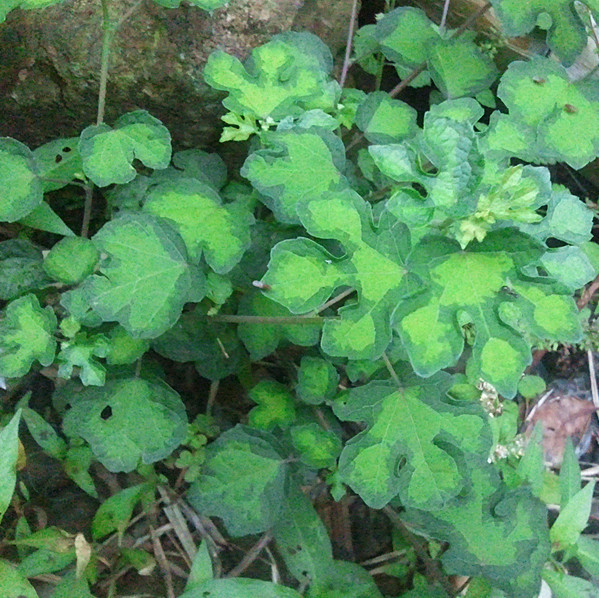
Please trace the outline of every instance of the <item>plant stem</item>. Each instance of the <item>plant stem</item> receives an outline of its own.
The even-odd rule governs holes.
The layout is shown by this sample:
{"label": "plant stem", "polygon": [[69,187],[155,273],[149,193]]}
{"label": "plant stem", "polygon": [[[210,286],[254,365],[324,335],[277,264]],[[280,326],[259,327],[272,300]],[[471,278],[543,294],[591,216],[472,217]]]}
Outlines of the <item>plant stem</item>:
{"label": "plant stem", "polygon": [[382,358],[386,367],[392,378],[399,388],[401,389],[402,385],[400,380],[393,366],[386,353],[385,352],[382,354]]}
{"label": "plant stem", "polygon": [[350,288],[342,292],[325,303],[316,310],[309,315],[315,316],[328,308],[334,305],[353,293],[356,289]]}
{"label": "plant stem", "polygon": [[84,186],[85,196],[83,216],[82,223],[81,231],[81,235],[83,238],[87,238],[89,233],[89,226],[91,218],[92,209],[93,201],[93,187],[91,183],[89,183]]}
{"label": "plant stem", "polygon": [[442,16],[441,21],[439,27],[440,32],[442,33],[445,31],[447,18],[450,2],[450,0],[445,0],[443,8]]}
{"label": "plant stem", "polygon": [[326,318],[318,316],[263,316],[241,315],[217,314],[212,316],[205,316],[209,321],[226,323],[247,324],[268,324],[291,325],[297,324],[300,325],[306,325],[323,324],[326,320],[335,318]]}
{"label": "plant stem", "polygon": [[358,0],[353,0],[352,8],[345,53],[342,69],[339,82],[341,88],[344,87],[351,62],[350,60],[355,26],[357,18],[357,4]]}
{"label": "plant stem", "polygon": [[114,27],[110,20],[109,8],[108,7],[109,0],[101,0],[102,10],[102,43],[101,64],[97,114],[96,125],[98,126],[102,124],[104,119],[106,94],[111,47],[114,34]]}

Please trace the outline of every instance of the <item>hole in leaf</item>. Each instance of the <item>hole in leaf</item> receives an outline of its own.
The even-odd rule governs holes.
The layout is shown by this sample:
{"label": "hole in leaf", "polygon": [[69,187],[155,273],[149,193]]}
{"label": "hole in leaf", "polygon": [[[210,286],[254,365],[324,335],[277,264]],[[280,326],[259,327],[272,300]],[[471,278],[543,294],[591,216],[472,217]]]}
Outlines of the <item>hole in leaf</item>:
{"label": "hole in leaf", "polygon": [[426,197],[427,193],[426,190],[421,184],[417,183],[413,183],[411,187],[423,197]]}
{"label": "hole in leaf", "polygon": [[55,163],[60,163],[62,160],[63,159],[61,155],[57,155],[55,158]]}
{"label": "hole in leaf", "polygon": [[63,147],[62,152],[67,153],[73,150],[72,149],[72,148],[68,146],[64,146],[66,147]]}
{"label": "hole in leaf", "polygon": [[101,418],[106,421],[107,420],[112,416],[112,410],[110,406],[108,404],[102,411],[100,415]]}

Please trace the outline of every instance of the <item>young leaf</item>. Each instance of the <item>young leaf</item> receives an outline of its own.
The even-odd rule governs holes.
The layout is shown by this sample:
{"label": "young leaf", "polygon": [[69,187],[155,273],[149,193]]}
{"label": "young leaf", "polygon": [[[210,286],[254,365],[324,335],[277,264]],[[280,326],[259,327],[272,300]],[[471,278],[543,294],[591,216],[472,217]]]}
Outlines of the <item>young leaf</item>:
{"label": "young leaf", "polygon": [[104,367],[95,357],[106,357],[109,349],[108,341],[104,335],[89,335],[85,332],[80,332],[72,339],[61,343],[61,349],[57,357],[59,365],[58,376],[62,378],[70,378],[75,367],[79,368],[78,375],[84,385],[104,386],[106,371]]}
{"label": "young leaf", "polygon": [[[547,44],[558,56],[566,66],[570,66],[587,45],[587,32],[580,13],[576,9],[574,0],[529,0],[522,2],[511,0],[491,0],[495,13],[500,20],[505,34],[509,37],[517,37],[524,36],[535,28],[540,15],[549,15],[551,24],[548,28],[547,39]],[[582,1],[593,13],[595,18],[599,17],[599,5],[593,0]]]}
{"label": "young leaf", "polygon": [[222,104],[233,113],[263,119],[280,119],[290,115],[299,115],[304,109],[319,108],[330,112],[335,106],[340,90],[338,84],[328,78],[332,67],[332,57],[328,48],[314,34],[291,32],[275,36],[266,44],[254,49],[245,66],[236,58],[219,50],[211,54],[204,70],[205,81],[213,88],[230,92]]}
{"label": "young leaf", "polygon": [[238,578],[233,579],[219,579],[209,580],[186,591],[178,598],[254,598],[258,597],[263,598],[301,598],[301,595],[293,589],[269,582],[254,579]]}
{"label": "young leaf", "polygon": [[30,291],[44,288],[53,283],[45,273],[42,266],[43,262],[42,252],[34,245],[24,239],[18,238],[0,242],[0,300],[10,300]]}
{"label": "young leaf", "polygon": [[4,319],[0,320],[0,375],[9,378],[22,376],[26,374],[36,360],[46,367],[51,364],[55,356],[56,344],[54,337],[57,325],[56,317],[51,307],[42,308],[34,295],[28,294],[9,303],[6,310]]}
{"label": "young leaf", "polygon": [[143,207],[144,211],[171,221],[185,242],[190,259],[196,264],[203,255],[208,264],[215,272],[226,273],[237,264],[250,244],[250,226],[253,221],[252,215],[240,205],[233,204],[223,205],[217,191],[194,179],[181,179],[176,182],[164,183],[152,188],[147,196]]}
{"label": "young leaf", "polygon": [[239,536],[263,532],[274,524],[279,518],[284,499],[288,473],[288,465],[275,447],[275,440],[267,433],[239,425],[224,433],[206,449],[206,460],[203,472],[190,488],[188,497],[190,502],[198,512],[222,518],[227,529],[232,536]]}
{"label": "young leaf", "polygon": [[[16,482],[16,470],[19,448],[18,430],[21,412],[17,411],[8,424],[0,430],[0,523],[11,502]],[[2,582],[2,575],[0,575],[0,586]]]}
{"label": "young leaf", "polygon": [[100,257],[99,252],[90,240],[80,237],[73,236],[65,238],[56,243],[44,259],[44,269],[49,276],[55,280],[71,285],[78,283],[92,273]]}
{"label": "young leaf", "polygon": [[531,60],[512,62],[502,77],[497,94],[510,111],[507,115],[496,112],[492,115],[486,140],[488,148],[529,161],[544,163],[565,162],[578,170],[599,155],[599,82],[591,79],[573,83],[569,80],[566,70],[550,58],[535,57]]}
{"label": "young leaf", "polygon": [[106,359],[107,363],[113,365],[120,365],[133,363],[143,355],[149,348],[149,341],[132,337],[121,325],[116,325],[108,334],[108,340],[109,344]]}
{"label": "young leaf", "polygon": [[330,362],[324,359],[316,357],[304,356],[301,361],[298,373],[298,381],[295,389],[300,399],[306,403],[317,405],[322,403],[326,400],[332,399],[337,390],[337,386],[339,381],[339,375],[336,369]]}
{"label": "young leaf", "polygon": [[339,461],[339,471],[342,479],[372,508],[381,508],[397,495],[405,506],[436,511],[462,490],[464,483],[462,468],[465,456],[475,452],[487,454],[491,446],[491,433],[481,408],[475,404],[455,404],[444,396],[447,390],[447,378],[441,378],[425,385],[407,387],[400,390],[394,382],[374,382],[352,389],[339,397],[333,406],[334,413],[343,421],[365,422],[368,428],[346,443]]}
{"label": "young leaf", "polygon": [[20,572],[6,561],[0,559],[0,594],[5,598],[40,598],[34,588]]}
{"label": "young leaf", "polygon": [[162,169],[167,167],[171,158],[171,138],[168,129],[157,119],[144,110],[138,110],[121,116],[116,122],[114,128],[105,124],[89,126],[81,132],[78,148],[82,159],[84,173],[97,185],[103,187],[115,183],[122,184],[133,180],[137,173],[132,164],[136,158],[149,168]]}
{"label": "young leaf", "polygon": [[129,213],[109,222],[93,237],[94,244],[105,257],[100,264],[100,275],[94,275],[85,280],[83,290],[93,310],[105,321],[117,321],[134,336],[141,338],[155,338],[170,328],[178,320],[185,302],[198,301],[204,296],[205,278],[198,268],[189,264],[187,260],[187,253],[183,240],[167,221],[149,214]]}
{"label": "young leaf", "polygon": [[389,214],[383,214],[376,230],[373,225],[370,205],[350,190],[333,194],[324,195],[301,206],[299,211],[302,223],[308,232],[315,237],[338,240],[347,251],[344,257],[338,259],[312,240],[302,238],[279,242],[272,250],[268,270],[262,281],[272,289],[267,292],[268,297],[282,304],[295,314],[307,313],[317,308],[328,299],[337,287],[350,286],[358,289],[358,301],[339,309],[340,318],[326,320],[323,328],[322,347],[327,354],[355,359],[375,359],[381,355],[391,340],[391,316],[400,299],[415,290],[413,278],[406,275],[405,262],[410,248],[409,233],[406,227]]}
{"label": "young leaf", "polygon": [[[239,324],[237,331],[239,337],[249,352],[253,361],[259,360],[275,351],[281,342],[286,340],[296,345],[305,346],[315,345],[319,341],[321,328],[320,324],[305,324],[298,320],[298,324],[287,324],[283,325],[263,323],[258,324]],[[250,292],[244,295],[239,303],[238,313],[244,315],[251,315],[271,317],[279,317],[292,316],[291,312],[280,304],[276,303],[263,294]]]}
{"label": "young leaf", "polygon": [[192,563],[190,573],[185,587],[185,591],[188,591],[214,578],[213,564],[211,559],[207,540],[203,539],[200,544]]}
{"label": "young leaf", "polygon": [[434,538],[448,542],[450,546],[441,559],[446,572],[466,576],[481,576],[489,579],[494,587],[504,590],[510,598],[537,598],[539,590],[541,570],[549,556],[550,548],[544,503],[533,497],[526,488],[509,491],[503,486],[495,469],[484,460],[471,455],[468,460],[469,473],[468,484],[463,492],[437,511],[408,509],[404,520]]}
{"label": "young leaf", "polygon": [[287,388],[283,385],[273,380],[265,380],[260,381],[257,385],[253,387],[249,393],[249,397],[258,405],[251,410],[248,415],[248,424],[252,427],[263,430],[269,431],[278,426],[285,429],[295,421],[296,415],[293,397]]}
{"label": "young leaf", "polygon": [[295,449],[299,454],[301,462],[309,467],[317,469],[334,466],[342,448],[342,444],[339,438],[334,432],[323,429],[320,425],[315,422],[302,424],[291,427],[290,431],[291,441]]}
{"label": "young leaf", "polygon": [[110,471],[133,471],[140,462],[153,463],[166,457],[184,441],[187,430],[187,419],[184,406],[178,394],[164,383],[158,380],[150,381],[139,378],[109,380],[102,388],[89,387],[79,393],[69,396],[71,408],[64,417],[63,428],[66,435],[82,437],[89,443],[97,459]]}
{"label": "young leaf", "polygon": [[[13,222],[23,218],[41,203],[43,199],[43,190],[33,155],[27,146],[13,139],[5,137],[0,137],[0,179],[2,183],[0,190],[0,221]],[[0,18],[3,13],[0,8]]]}
{"label": "young leaf", "polygon": [[345,168],[345,151],[342,141],[335,135],[327,131],[319,130],[292,129],[290,130],[265,133],[262,138],[271,147],[253,152],[246,160],[241,170],[242,175],[250,180],[253,186],[264,195],[260,198],[273,212],[278,221],[286,223],[299,223],[298,209],[300,205],[326,192],[348,186],[345,178],[341,173]]}
{"label": "young leaf", "polygon": [[560,513],[550,529],[550,539],[555,550],[564,550],[576,543],[580,535],[587,525],[590,513],[595,483],[590,481],[585,487],[577,492],[560,511]]}
{"label": "young leaf", "polygon": [[[466,314],[474,326],[476,334],[472,354],[468,362],[468,374],[473,379],[481,378],[494,386],[502,396],[514,397],[520,377],[531,358],[531,348],[526,331],[542,338],[577,342],[581,334],[577,310],[572,297],[556,293],[550,285],[530,282],[521,274],[521,268],[537,260],[544,250],[537,242],[513,229],[504,228],[489,233],[482,243],[471,243],[465,252],[444,237],[425,237],[411,254],[408,267],[426,280],[427,291],[401,302],[395,315],[398,330],[416,373],[427,376],[456,362],[463,350],[464,340],[459,314]],[[506,293],[505,289],[512,289],[516,296]]]}
{"label": "young leaf", "polygon": [[284,507],[279,520],[273,527],[273,535],[277,548],[284,560],[288,570],[299,582],[318,583],[332,564],[333,560],[331,542],[325,527],[308,498],[298,489],[293,489],[287,495]]}

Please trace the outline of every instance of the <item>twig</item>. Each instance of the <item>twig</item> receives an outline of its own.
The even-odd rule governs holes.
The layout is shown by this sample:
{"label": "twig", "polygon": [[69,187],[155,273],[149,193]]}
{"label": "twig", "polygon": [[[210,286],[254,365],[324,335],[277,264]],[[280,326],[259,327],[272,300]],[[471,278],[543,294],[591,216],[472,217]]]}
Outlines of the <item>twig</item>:
{"label": "twig", "polygon": [[587,351],[588,358],[589,374],[591,386],[592,399],[596,410],[599,412],[599,393],[596,376],[593,351],[589,348]]}
{"label": "twig", "polygon": [[321,312],[334,305],[355,292],[355,289],[349,288],[339,294],[323,304],[317,309],[308,315],[315,316],[321,313]]}
{"label": "twig", "polygon": [[87,238],[89,233],[89,226],[91,218],[92,209],[93,203],[93,188],[91,183],[84,186],[85,196],[83,216],[82,223],[81,231],[81,235],[83,238]]}
{"label": "twig", "polygon": [[392,523],[398,530],[405,540],[409,542],[413,547],[416,554],[424,564],[429,578],[439,583],[447,595],[451,597],[455,596],[454,589],[446,575],[441,570],[437,561],[431,558],[423,541],[422,541],[407,528],[397,513],[391,507],[387,506],[382,509],[389,518]]}
{"label": "twig", "polygon": [[163,508],[165,514],[173,529],[180,541],[182,546],[190,560],[193,561],[197,550],[189,529],[178,505],[172,502],[166,491],[162,486],[158,486],[158,491],[165,504]]}
{"label": "twig", "polygon": [[450,2],[450,0],[445,0],[443,8],[442,16],[441,21],[439,27],[439,29],[441,33],[445,30],[448,13]]}
{"label": "twig", "polygon": [[154,550],[154,554],[158,563],[163,573],[167,592],[167,598],[176,598],[174,590],[173,581],[168,561],[167,560],[159,538],[156,534],[153,527],[150,527],[150,531]]}
{"label": "twig", "polygon": [[578,309],[580,310],[588,304],[595,294],[599,289],[599,276],[597,276],[591,283],[588,287],[586,287],[581,296],[577,302]]}
{"label": "twig", "polygon": [[219,387],[220,381],[218,380],[214,380],[211,382],[206,408],[205,414],[211,417],[213,408],[215,402]]}
{"label": "twig", "polygon": [[343,88],[345,84],[350,65],[350,61],[355,25],[357,18],[357,8],[358,0],[353,0],[352,8],[345,53],[342,69],[339,82],[340,87]]}
{"label": "twig", "polygon": [[238,565],[233,568],[225,577],[232,578],[240,575],[255,561],[262,551],[272,539],[272,532],[266,531],[255,545],[250,548]]}

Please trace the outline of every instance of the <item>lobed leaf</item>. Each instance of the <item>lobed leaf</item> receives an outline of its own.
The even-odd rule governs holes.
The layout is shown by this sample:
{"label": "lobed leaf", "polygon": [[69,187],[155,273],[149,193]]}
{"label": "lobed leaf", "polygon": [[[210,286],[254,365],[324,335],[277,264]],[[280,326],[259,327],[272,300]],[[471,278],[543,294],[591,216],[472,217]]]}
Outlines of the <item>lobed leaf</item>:
{"label": "lobed leaf", "polygon": [[15,238],[0,242],[0,300],[11,300],[27,292],[45,288],[51,285],[51,281],[43,270],[43,256],[41,250],[25,239]]}

